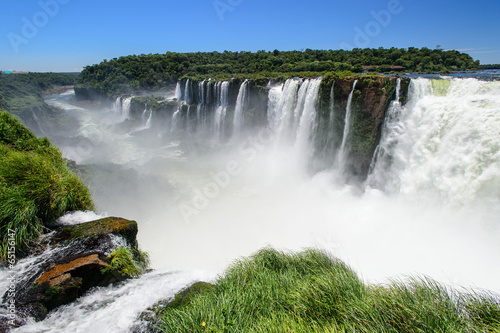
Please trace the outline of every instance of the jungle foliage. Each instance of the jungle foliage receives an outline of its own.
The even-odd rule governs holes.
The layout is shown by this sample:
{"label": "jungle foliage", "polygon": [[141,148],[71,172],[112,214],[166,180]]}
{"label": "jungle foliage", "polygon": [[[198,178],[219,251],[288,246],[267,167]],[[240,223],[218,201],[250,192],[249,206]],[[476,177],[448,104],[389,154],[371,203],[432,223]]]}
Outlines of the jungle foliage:
{"label": "jungle foliage", "polygon": [[469,55],[455,51],[446,51],[441,49],[415,48],[411,47],[407,49],[392,48],[388,49],[380,48],[376,49],[330,50],[281,51],[233,52],[229,51],[219,52],[176,53],[131,55],[104,61],[99,64],[85,67],[77,81],[77,87],[90,88],[102,95],[108,95],[143,89],[156,89],[175,82],[181,77],[225,79],[232,77],[259,78],[263,77],[274,78],[299,74],[307,76],[320,75],[330,72],[349,72],[360,73],[366,70],[381,72],[403,71],[408,72],[444,72],[474,70],[479,68],[479,61],[474,61]]}

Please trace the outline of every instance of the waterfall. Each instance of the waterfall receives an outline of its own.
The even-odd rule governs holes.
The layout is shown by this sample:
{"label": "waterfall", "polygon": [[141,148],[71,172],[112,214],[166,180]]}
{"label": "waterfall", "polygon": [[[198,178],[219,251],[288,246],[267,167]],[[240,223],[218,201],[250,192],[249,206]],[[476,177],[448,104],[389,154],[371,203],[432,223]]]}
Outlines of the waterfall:
{"label": "waterfall", "polygon": [[214,97],[214,92],[216,83],[209,79],[209,80],[207,83],[206,88],[205,105],[207,106],[213,103]]}
{"label": "waterfall", "polygon": [[[300,117],[300,118],[297,130],[297,136],[294,149],[295,148],[297,155],[301,160],[308,161],[312,154],[312,149],[310,145],[311,138],[314,134],[317,115],[316,109],[316,105],[318,98],[319,89],[322,79],[323,78],[318,78],[305,81],[299,91],[299,101],[297,105],[295,114]],[[298,113],[297,110],[300,106],[300,110]]]}
{"label": "waterfall", "polygon": [[270,128],[275,132],[278,138],[283,139],[291,134],[292,128],[293,118],[297,103],[297,95],[302,82],[301,79],[293,78],[287,80],[284,85],[279,85],[271,88],[269,92],[268,113],[268,120]]}
{"label": "waterfall", "polygon": [[180,114],[181,110],[181,106],[179,105],[176,111],[172,114],[172,118],[170,131],[173,132],[174,132],[179,129],[180,125],[180,120],[181,116]]}
{"label": "waterfall", "polygon": [[311,82],[311,80],[307,79],[306,80],[302,82],[298,91],[298,96],[295,108],[294,109],[292,120],[292,132],[296,134],[299,127],[299,122],[301,121],[302,117],[301,117],[305,107],[306,99],[309,89]]}
{"label": "waterfall", "polygon": [[335,118],[334,109],[334,90],[335,82],[333,81],[330,93],[330,97],[329,114],[329,128],[332,129],[333,129],[334,123],[334,116]]}
{"label": "waterfall", "polygon": [[182,97],[182,92],[180,82],[177,82],[175,92],[175,99],[179,102],[181,101]]}
{"label": "waterfall", "polygon": [[122,109],[123,119],[130,119],[131,99],[132,100],[133,97],[127,97],[123,102]]}
{"label": "waterfall", "polygon": [[216,83],[216,95],[218,98],[217,103],[217,107],[214,116],[215,134],[218,139],[222,138],[224,133],[224,124],[226,116],[227,106],[228,108],[229,87],[229,83],[230,82],[226,81]]}
{"label": "waterfall", "polygon": [[114,113],[116,113],[121,114],[123,110],[122,109],[122,98],[120,95],[115,101],[112,109]]}
{"label": "waterfall", "polygon": [[204,80],[198,84],[198,103],[196,113],[196,124],[198,128],[202,126],[203,125],[202,114],[203,108],[205,104],[205,92],[206,80]]}
{"label": "waterfall", "polygon": [[348,97],[348,100],[346,108],[345,117],[345,122],[342,140],[339,150],[337,161],[338,166],[342,169],[344,166],[346,161],[345,160],[347,157],[347,141],[348,141],[351,128],[351,118],[352,100],[357,80],[354,80],[353,87]]}
{"label": "waterfall", "polygon": [[241,84],[237,98],[234,115],[233,124],[233,136],[238,136],[243,126],[244,120],[244,110],[248,101],[247,102],[248,88],[248,80],[246,80]]}
{"label": "waterfall", "polygon": [[280,84],[270,88],[268,93],[267,114],[267,121],[269,126],[272,130],[276,132],[279,127],[280,120],[278,114],[278,106],[280,102],[284,85]]}
{"label": "waterfall", "polygon": [[190,81],[188,78],[186,81],[184,92],[184,101],[189,104],[191,103],[192,99],[192,93],[190,87]]}
{"label": "waterfall", "polygon": [[148,109],[147,108],[147,104],[146,104],[141,117],[142,121],[145,123],[147,119],[146,118],[146,114]]}
{"label": "waterfall", "polygon": [[[390,168],[393,162],[394,156],[394,149],[398,142],[399,138],[403,133],[405,129],[405,125],[401,120],[402,107],[400,101],[400,95],[401,79],[398,77],[395,94],[395,99],[390,104],[386,112],[382,129],[382,133],[380,142],[375,151],[371,164],[367,182],[368,185],[373,188],[378,188],[391,193],[397,190],[398,187],[397,180],[390,176]],[[414,90],[412,84],[410,91]]]}
{"label": "waterfall", "polygon": [[[401,119],[397,126],[385,128],[384,135],[390,143],[393,131],[398,132],[396,141],[388,152],[393,159],[387,181],[398,184],[394,191],[408,195],[424,196],[439,202],[457,205],[469,205],[473,203],[495,203],[500,197],[500,147],[498,131],[500,127],[500,85],[496,82],[483,82],[476,79],[461,79],[441,80],[413,79],[410,88],[409,101],[401,113]],[[398,128],[399,124],[404,124],[404,130]],[[447,89],[434,89],[438,85]]]}
{"label": "waterfall", "polygon": [[152,122],[152,118],[153,112],[152,110],[149,110],[149,116],[147,120],[145,125],[147,129],[148,128],[151,128],[152,123],[150,122]]}

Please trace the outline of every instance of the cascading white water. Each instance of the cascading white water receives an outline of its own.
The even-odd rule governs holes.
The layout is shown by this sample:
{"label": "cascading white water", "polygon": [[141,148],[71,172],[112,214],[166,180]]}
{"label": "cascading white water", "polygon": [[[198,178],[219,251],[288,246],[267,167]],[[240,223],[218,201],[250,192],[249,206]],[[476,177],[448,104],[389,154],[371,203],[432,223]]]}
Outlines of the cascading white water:
{"label": "cascading white water", "polygon": [[181,114],[181,107],[179,106],[176,111],[172,114],[171,126],[170,131],[173,132],[174,132],[179,129],[180,125],[181,117],[180,112]]}
{"label": "cascading white water", "polygon": [[357,80],[354,80],[353,87],[348,97],[345,115],[345,123],[344,127],[342,140],[338,154],[337,163],[340,170],[344,167],[345,163],[345,159],[347,156],[347,147],[348,149],[347,143],[349,139],[349,136],[351,128],[351,123],[352,117],[351,113],[352,107],[352,100]]}
{"label": "cascading white water", "polygon": [[334,92],[335,82],[333,82],[332,85],[330,93],[330,97],[329,114],[329,128],[332,129],[333,129],[335,119],[334,101],[335,103]]}
{"label": "cascading white water", "polygon": [[175,99],[180,102],[182,98],[182,92],[180,82],[177,82],[175,92]]}
{"label": "cascading white water", "polygon": [[[398,190],[398,178],[391,176],[391,166],[396,156],[394,150],[398,142],[399,138],[405,131],[405,126],[401,118],[402,106],[399,100],[400,98],[401,81],[398,77],[395,94],[395,99],[390,103],[384,119],[382,134],[380,142],[375,151],[371,164],[367,182],[368,186],[384,190],[385,192],[392,193]],[[409,95],[413,97],[414,91],[413,84],[410,88]],[[411,99],[407,107],[411,109],[413,101]]]}
{"label": "cascading white water", "polygon": [[147,129],[151,128],[152,124],[152,120],[153,112],[150,108],[149,113],[149,115],[146,121],[145,125],[146,129]]}
{"label": "cascading white water", "polygon": [[122,111],[123,119],[130,119],[131,102],[133,97],[129,97],[123,100],[122,108]]}
{"label": "cascading white water", "polygon": [[229,83],[230,82],[226,81],[216,83],[216,96],[218,97],[217,102],[217,107],[214,114],[215,136],[218,139],[222,138],[224,130],[224,124],[228,105],[229,89]]}
{"label": "cascading white water", "polygon": [[113,105],[113,109],[112,109],[114,113],[116,113],[121,114],[123,110],[122,109],[122,98],[120,95],[115,101]]}
{"label": "cascading white water", "polygon": [[308,79],[306,79],[300,86],[296,103],[293,113],[292,124],[293,124],[291,129],[293,133],[296,133],[298,128],[299,128],[299,124],[302,118],[302,113],[304,112],[306,100],[308,93],[310,85],[312,81]]}
{"label": "cascading white water", "polygon": [[[297,118],[300,114],[300,120],[298,121],[297,136],[294,148],[299,159],[307,163],[312,155],[312,150],[310,146],[310,140],[315,128],[316,116],[317,118],[316,106],[320,85],[323,78],[313,79],[307,81],[309,82],[304,82],[299,91],[299,101],[295,110],[295,115]],[[300,106],[302,111],[297,111]],[[303,92],[302,87],[306,87]]]}
{"label": "cascading white water", "polygon": [[399,186],[398,190],[402,193],[433,198],[443,203],[462,206],[474,203],[482,204],[495,203],[500,197],[500,143],[498,130],[500,126],[500,82],[483,82],[473,79],[431,80],[414,79],[410,88],[410,101],[401,112],[401,121],[405,126],[405,130],[397,134],[397,142],[389,153],[395,158],[390,170],[398,180]]}
{"label": "cascading white water", "polygon": [[191,103],[192,99],[192,93],[190,87],[190,81],[191,80],[187,79],[185,84],[184,95],[184,101],[189,104]]}
{"label": "cascading white water", "polygon": [[51,313],[44,321],[27,325],[15,330],[20,333],[58,333],[63,332],[82,333],[95,332],[118,333],[130,332],[135,326],[140,327],[142,322],[138,319],[139,314],[149,307],[162,300],[171,299],[186,286],[201,280],[210,281],[214,279],[213,274],[197,271],[159,270],[145,274],[139,279],[133,279],[121,284],[92,290],[72,304],[61,307]]}
{"label": "cascading white water", "polygon": [[202,113],[205,103],[205,96],[206,80],[204,80],[198,84],[198,99],[199,101],[197,106],[196,115],[196,123],[199,128],[203,125],[204,121],[202,120],[204,115],[202,115]]}
{"label": "cascading white water", "polygon": [[302,79],[292,78],[294,79],[289,79],[282,85],[276,86],[270,89],[268,101],[268,110],[267,112],[269,125],[272,131],[276,134],[278,138],[283,139],[290,135],[293,120],[294,112],[296,108],[297,96],[299,89],[302,83]]}
{"label": "cascading white water", "polygon": [[239,91],[235,107],[233,122],[233,136],[237,137],[240,133],[243,126],[244,120],[244,111],[247,103],[248,85],[248,80],[245,80],[241,85]]}

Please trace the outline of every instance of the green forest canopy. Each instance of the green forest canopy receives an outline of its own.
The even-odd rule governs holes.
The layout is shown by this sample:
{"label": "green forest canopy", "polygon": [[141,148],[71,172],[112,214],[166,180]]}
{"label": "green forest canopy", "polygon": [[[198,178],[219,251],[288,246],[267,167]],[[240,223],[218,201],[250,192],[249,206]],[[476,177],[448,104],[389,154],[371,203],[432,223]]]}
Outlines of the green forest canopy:
{"label": "green forest canopy", "polygon": [[134,55],[105,60],[99,64],[85,67],[77,80],[77,87],[93,88],[96,92],[106,95],[137,89],[155,89],[177,81],[180,77],[203,78],[257,77],[281,77],[288,74],[305,73],[305,75],[320,75],[330,72],[352,71],[359,74],[369,66],[378,72],[402,71],[409,72],[444,72],[472,70],[478,69],[480,64],[467,54],[458,51],[410,47],[406,49],[392,48],[388,49],[380,48],[376,49],[330,50],[281,51],[233,52],[229,51],[185,53],[168,52],[164,54]]}

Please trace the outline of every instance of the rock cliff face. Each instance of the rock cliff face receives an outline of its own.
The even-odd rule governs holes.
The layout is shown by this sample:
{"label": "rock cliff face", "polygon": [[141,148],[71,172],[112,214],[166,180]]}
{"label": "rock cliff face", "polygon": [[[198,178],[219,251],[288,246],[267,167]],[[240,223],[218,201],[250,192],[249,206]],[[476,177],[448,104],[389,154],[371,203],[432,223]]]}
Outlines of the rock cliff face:
{"label": "rock cliff face", "polygon": [[110,256],[113,251],[120,247],[126,247],[137,250],[137,222],[114,217],[103,219],[70,226],[63,226],[52,232],[41,236],[38,241],[38,246],[33,248],[30,264],[23,270],[22,275],[17,282],[16,308],[19,316],[18,320],[21,325],[23,318],[30,317],[42,321],[50,311],[60,306],[74,301],[85,292],[93,287],[102,286],[121,281],[130,277],[113,267]]}
{"label": "rock cliff face", "polygon": [[[382,127],[387,109],[396,96],[397,78],[393,77],[373,76],[372,77],[350,78],[330,80],[323,80],[320,95],[320,104],[318,110],[320,120],[318,124],[319,137],[324,138],[316,143],[316,150],[323,150],[325,155],[332,155],[336,154],[341,144],[344,131],[346,112],[349,96],[353,91],[351,110],[351,124],[350,133],[346,143],[347,154],[344,168],[351,179],[358,181],[362,181],[366,178],[374,151],[380,140]],[[401,78],[400,102],[405,102],[410,78]],[[329,146],[328,150],[324,151],[325,144]],[[354,81],[356,81],[355,88],[353,92]],[[333,156],[330,158],[325,160],[334,160]]]}

